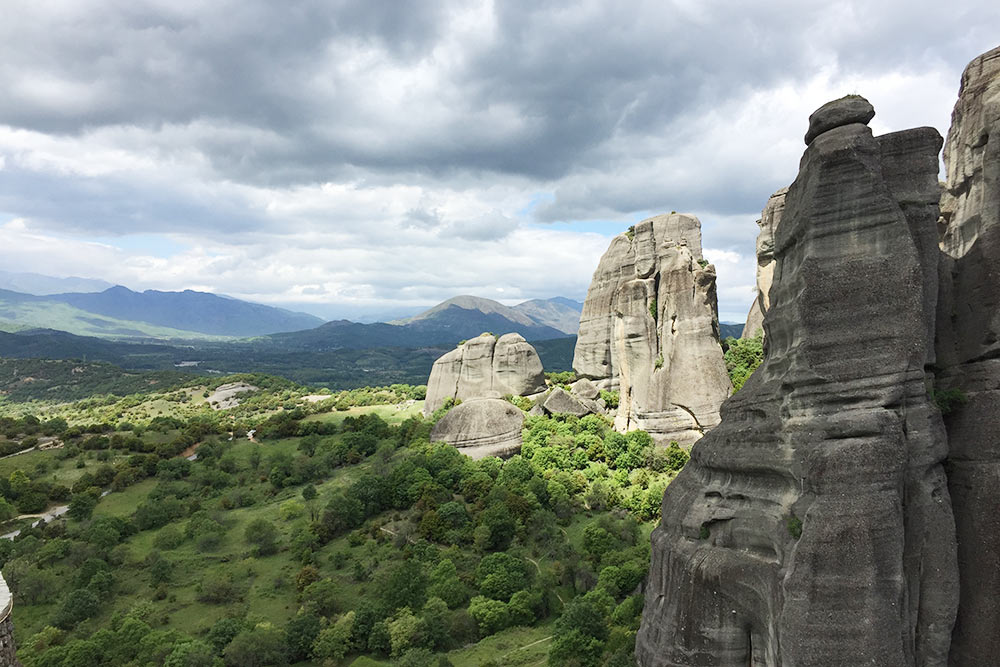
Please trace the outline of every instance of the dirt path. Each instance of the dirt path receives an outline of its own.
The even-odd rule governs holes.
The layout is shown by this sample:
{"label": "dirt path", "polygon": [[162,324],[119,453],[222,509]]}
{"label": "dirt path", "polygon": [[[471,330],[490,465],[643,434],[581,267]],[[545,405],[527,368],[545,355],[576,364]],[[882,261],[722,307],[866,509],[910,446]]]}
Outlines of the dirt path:
{"label": "dirt path", "polygon": [[[554,635],[551,635],[535,641],[528,644],[511,650],[505,653],[500,656],[501,658],[505,658],[519,651],[535,646],[544,642],[549,641],[553,639]],[[547,661],[544,658],[541,662],[533,664],[543,664]]]}

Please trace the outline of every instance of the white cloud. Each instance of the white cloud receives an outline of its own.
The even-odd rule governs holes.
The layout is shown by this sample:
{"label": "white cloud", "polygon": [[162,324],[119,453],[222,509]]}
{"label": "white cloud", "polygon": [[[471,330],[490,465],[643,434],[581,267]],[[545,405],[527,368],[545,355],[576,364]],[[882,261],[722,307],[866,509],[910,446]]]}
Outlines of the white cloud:
{"label": "white cloud", "polygon": [[[722,319],[742,320],[752,295],[754,223],[769,194],[794,179],[809,113],[827,100],[854,91],[868,96],[879,112],[871,125],[877,133],[926,124],[945,130],[963,65],[1000,35],[1000,6],[983,0],[961,7],[932,2],[765,3],[639,2],[627,13],[608,3],[433,2],[399,9],[376,3],[303,1],[294,12],[266,2],[150,2],[125,5],[97,0],[84,10],[75,3],[23,3],[7,11],[0,33],[8,54],[0,69],[0,219],[22,219],[23,228],[0,227],[0,264],[25,270],[91,276],[140,288],[201,288],[270,302],[423,305],[464,292],[515,299],[562,294],[580,299],[608,238],[571,230],[579,221],[620,221],[622,229],[642,215],[674,210],[696,213],[702,219],[706,255],[716,263]],[[132,244],[134,236],[168,241],[162,253]],[[543,229],[538,221],[571,222]]]}

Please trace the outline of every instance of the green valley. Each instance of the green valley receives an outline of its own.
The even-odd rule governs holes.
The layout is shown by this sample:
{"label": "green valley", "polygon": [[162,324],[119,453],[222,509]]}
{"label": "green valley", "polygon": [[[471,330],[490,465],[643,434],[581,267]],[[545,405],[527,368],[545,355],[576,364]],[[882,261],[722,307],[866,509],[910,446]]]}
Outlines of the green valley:
{"label": "green valley", "polygon": [[[3,573],[15,594],[18,653],[25,665],[254,665],[525,665],[628,664],[642,606],[639,587],[648,566],[648,535],[657,517],[663,490],[688,457],[680,448],[655,448],[645,432],[615,433],[603,417],[528,417],[520,456],[471,461],[452,446],[429,442],[431,422],[420,415],[424,388],[407,385],[322,392],[271,376],[186,377],[179,373],[138,389],[150,376],[111,378],[111,370],[97,366],[86,370],[126,395],[103,394],[65,403],[9,394],[0,407],[0,429],[13,451],[27,444],[50,447],[0,459],[0,489],[7,532],[22,531],[12,540],[0,540]],[[250,386],[233,408],[213,409],[219,387]],[[32,528],[29,516],[60,506],[66,514]],[[61,388],[78,367],[48,369],[48,381]]]}

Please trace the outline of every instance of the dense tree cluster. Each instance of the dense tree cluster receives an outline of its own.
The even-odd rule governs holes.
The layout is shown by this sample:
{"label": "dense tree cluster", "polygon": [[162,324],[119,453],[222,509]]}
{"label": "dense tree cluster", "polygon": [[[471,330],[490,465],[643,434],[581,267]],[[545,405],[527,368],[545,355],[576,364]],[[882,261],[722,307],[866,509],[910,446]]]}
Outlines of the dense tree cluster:
{"label": "dense tree cluster", "polygon": [[[69,504],[68,518],[24,530],[14,541],[0,540],[0,563],[22,607],[34,620],[20,650],[25,665],[284,665],[307,659],[329,666],[361,654],[406,665],[438,665],[440,654],[514,626],[530,626],[555,618],[551,665],[618,665],[630,652],[643,600],[638,593],[650,555],[639,525],[657,517],[664,487],[688,459],[680,447],[657,448],[645,432],[615,433],[601,416],[530,417],[525,421],[523,453],[504,461],[492,457],[474,462],[449,445],[428,442],[432,422],[415,416],[392,426],[373,412],[317,418],[317,410],[296,402],[256,423],[259,443],[240,438],[227,414],[200,413],[184,419],[162,415],[139,426],[95,424],[61,432],[68,445],[57,455],[87,464],[68,489],[21,470],[0,481],[11,514],[36,493],[46,504],[57,496]],[[215,620],[193,632],[177,631],[164,611],[182,592],[193,604],[221,610],[207,615]],[[101,490],[120,492],[145,479],[152,480],[127,516],[101,514]],[[291,595],[297,603],[288,616],[262,618],[246,610],[260,595]],[[176,456],[198,444],[195,461]]]}
{"label": "dense tree cluster", "polygon": [[723,343],[726,366],[735,391],[738,391],[763,360],[763,332],[759,330],[753,338],[738,339],[731,337],[726,338]]}

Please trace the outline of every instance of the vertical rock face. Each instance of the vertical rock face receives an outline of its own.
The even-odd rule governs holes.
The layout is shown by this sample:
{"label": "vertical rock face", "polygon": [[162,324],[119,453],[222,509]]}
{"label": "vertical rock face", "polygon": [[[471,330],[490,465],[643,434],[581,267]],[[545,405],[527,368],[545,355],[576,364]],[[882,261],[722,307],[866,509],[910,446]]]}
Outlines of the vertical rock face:
{"label": "vertical rock face", "polygon": [[464,399],[510,394],[525,395],[544,390],[546,386],[541,362],[534,348],[520,334],[510,333],[497,338],[490,334],[484,334],[443,355],[434,363],[428,382],[424,412],[428,416],[444,404],[447,398]]}
{"label": "vertical rock face", "polygon": [[941,295],[938,320],[938,391],[961,391],[968,400],[946,415],[950,453],[948,467],[949,484],[955,508],[961,587],[960,603],[950,658],[952,666],[996,664],[1000,649],[1000,608],[995,599],[1000,586],[1000,356],[1000,47],[973,60],[965,70],[944,153],[947,183],[941,206]]}
{"label": "vertical rock face", "polygon": [[718,423],[718,407],[732,390],[719,344],[714,268],[702,258],[700,223],[694,216],[674,214],[653,217],[637,224],[631,237],[625,234],[617,236],[599,263],[585,301],[573,365],[579,375],[593,379],[618,378],[620,395],[616,428],[623,431],[642,428],[660,439],[691,443]]}
{"label": "vertical rock face", "polygon": [[757,262],[756,277],[757,297],[751,307],[741,338],[752,338],[763,329],[763,318],[769,306],[769,292],[773,282],[774,266],[774,242],[775,234],[785,207],[785,197],[789,188],[785,187],[771,195],[762,212],[762,216],[757,222],[759,229],[756,245],[756,254]]}
{"label": "vertical rock face", "polygon": [[866,124],[874,110],[861,98],[853,97],[825,105],[810,118],[809,143],[774,236],[774,275],[764,325],[768,343],[765,360],[740,391],[722,406],[722,422],[692,449],[692,459],[664,494],[661,525],[653,532],[652,561],[636,652],[642,667],[781,665],[804,667],[943,665],[947,658],[958,595],[953,516],[943,464],[947,449],[940,414],[927,397],[925,366],[932,357],[927,328],[933,321],[937,260],[925,245],[938,212],[937,155],[942,140],[934,129],[921,128],[875,138]]}

